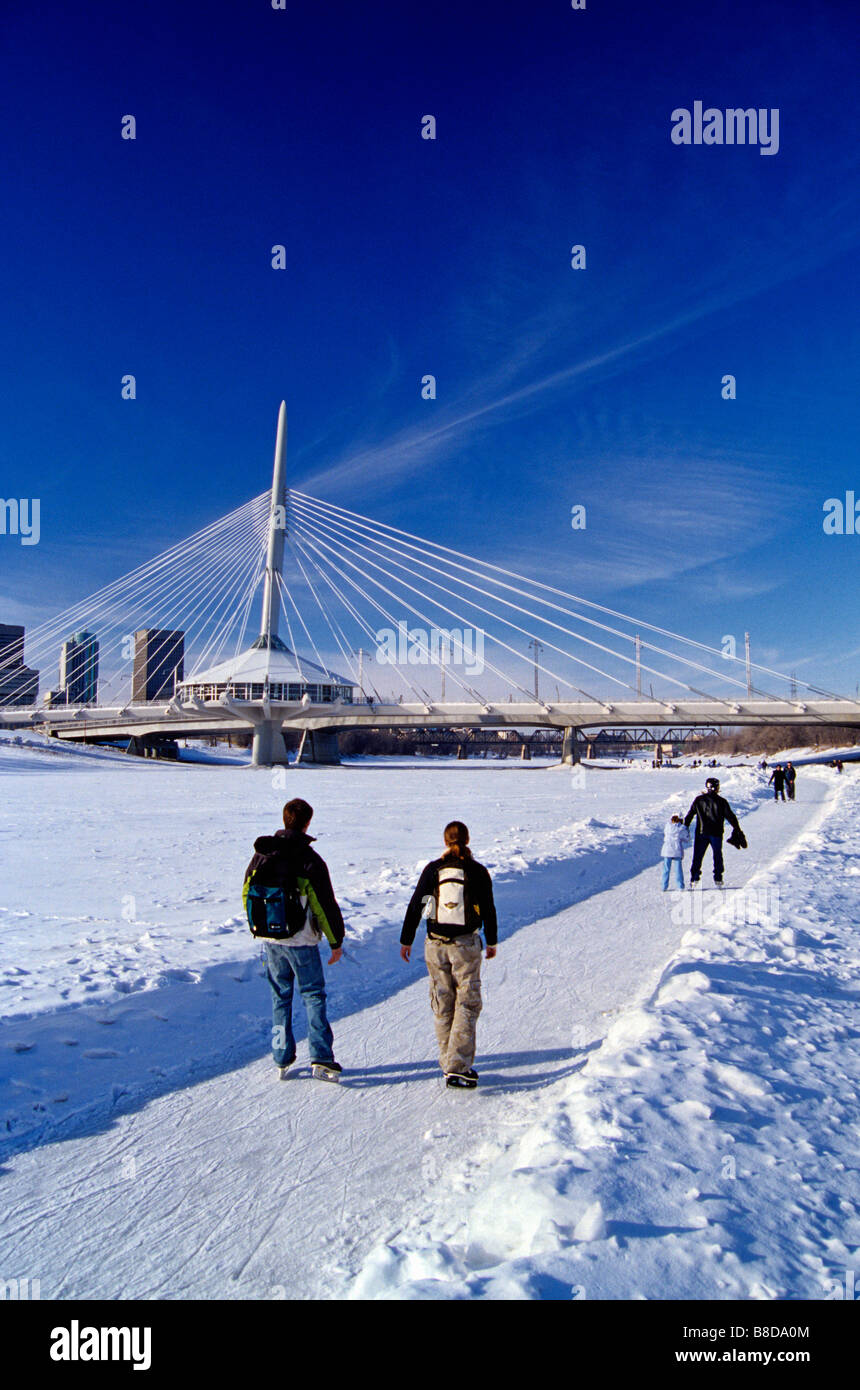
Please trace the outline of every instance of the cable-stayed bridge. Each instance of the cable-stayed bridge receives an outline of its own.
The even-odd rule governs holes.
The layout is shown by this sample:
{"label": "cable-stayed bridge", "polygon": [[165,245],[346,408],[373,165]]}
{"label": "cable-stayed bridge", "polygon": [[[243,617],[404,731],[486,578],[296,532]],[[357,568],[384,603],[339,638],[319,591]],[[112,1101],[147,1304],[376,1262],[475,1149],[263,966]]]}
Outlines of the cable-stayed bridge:
{"label": "cable-stayed bridge", "polygon": [[0,652],[0,688],[22,688],[44,668],[60,670],[60,688],[28,703],[0,703],[0,725],[39,724],[64,740],[214,736],[251,729],[255,764],[286,762],[285,728],[312,734],[315,760],[336,761],[336,732],[361,727],[514,728],[559,727],[568,731],[564,756],[575,757],[575,730],[594,728],[821,724],[860,727],[860,701],[829,691],[656,625],[286,487],[286,406],[280,404],[272,488],[30,632],[25,647]]}

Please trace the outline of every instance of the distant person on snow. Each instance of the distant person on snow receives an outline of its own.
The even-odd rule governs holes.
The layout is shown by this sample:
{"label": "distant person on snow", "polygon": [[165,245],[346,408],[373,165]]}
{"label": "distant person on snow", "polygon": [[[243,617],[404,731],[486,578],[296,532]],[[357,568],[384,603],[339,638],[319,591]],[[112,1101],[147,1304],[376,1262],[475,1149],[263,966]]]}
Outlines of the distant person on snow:
{"label": "distant person on snow", "polygon": [[674,864],[678,889],[684,889],[683,862],[683,854],[690,844],[690,832],[679,815],[673,815],[665,827],[662,849],[662,891],[668,891],[670,872]]}
{"label": "distant person on snow", "polygon": [[326,864],[311,847],[313,838],[306,833],[314,811],[308,803],[296,797],[283,807],[284,828],[271,836],[260,836],[254,843],[255,854],[247,868],[243,893],[253,934],[265,939],[267,974],[272,993],[272,1057],[282,1079],[297,1056],[292,1026],[292,1002],[296,981],[308,1015],[308,1041],[313,1075],[319,1079],[338,1081],[342,1067],[334,1060],[332,1031],[327,1018],[325,982],[319,944],[324,936],[332,948],[329,966],[341,960],[344,925]]}
{"label": "distant person on snow", "polygon": [[690,880],[691,886],[700,880],[702,863],[708,847],[712,848],[714,877],[714,883],[722,885],[724,869],[722,846],[724,825],[727,820],[733,828],[732,842],[745,848],[746,842],[738,821],[727,800],[719,795],[720,780],[712,777],[707,779],[705,792],[695,798],[684,820],[685,826],[689,827],[692,821],[696,820]]}
{"label": "distant person on snow", "polygon": [[401,958],[408,963],[419,922],[423,919],[428,923],[425,956],[430,982],[430,996],[439,1050],[439,1062],[449,1087],[475,1088],[479,1077],[473,1066],[476,1044],[476,1023],[482,1008],[480,975],[482,956],[481,928],[486,939],[486,959],[494,958],[497,950],[497,921],[490,874],[470,853],[468,828],[461,822],[453,821],[444,828],[444,856],[425,865],[406,912],[401,935]]}
{"label": "distant person on snow", "polygon": [[784,789],[786,780],[785,771],[781,765],[777,765],[774,769],[768,782],[774,785],[774,800],[781,799],[785,801],[785,793]]}
{"label": "distant person on snow", "polygon": [[790,760],[786,765],[784,772],[785,785],[789,801],[795,801],[795,793],[796,770]]}

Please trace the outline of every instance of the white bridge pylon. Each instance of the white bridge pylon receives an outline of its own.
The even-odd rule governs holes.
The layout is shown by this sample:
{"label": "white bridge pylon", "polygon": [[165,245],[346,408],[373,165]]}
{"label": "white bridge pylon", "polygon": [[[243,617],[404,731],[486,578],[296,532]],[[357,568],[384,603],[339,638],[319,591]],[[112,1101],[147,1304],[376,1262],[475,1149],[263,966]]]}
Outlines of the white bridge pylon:
{"label": "white bridge pylon", "polygon": [[[49,685],[62,642],[73,632],[85,631],[99,640],[99,703],[0,707],[0,721],[44,723],[61,738],[179,737],[253,730],[253,760],[258,766],[287,761],[282,729],[312,731],[317,760],[336,760],[335,730],[359,727],[485,727],[795,724],[860,725],[859,702],[508,569],[286,487],[287,405],[280,403],[271,489],[28,633],[27,666],[42,670],[42,689]],[[141,672],[139,634],[147,635],[147,669]],[[258,636],[251,642],[247,633],[259,602]],[[182,666],[176,659],[181,633]]]}

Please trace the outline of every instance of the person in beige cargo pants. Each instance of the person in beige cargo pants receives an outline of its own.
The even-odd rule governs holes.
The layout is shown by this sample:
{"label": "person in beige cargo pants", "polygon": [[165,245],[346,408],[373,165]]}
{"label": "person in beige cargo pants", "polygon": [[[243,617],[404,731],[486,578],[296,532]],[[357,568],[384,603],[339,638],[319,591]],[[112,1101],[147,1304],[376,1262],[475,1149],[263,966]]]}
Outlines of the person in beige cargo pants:
{"label": "person in beige cargo pants", "polygon": [[401,957],[408,962],[419,921],[427,921],[425,957],[430,979],[430,992],[441,1067],[449,1087],[476,1087],[478,1075],[473,1066],[476,1044],[476,1025],[482,1006],[480,974],[482,957],[481,928],[486,938],[486,959],[494,958],[497,948],[497,923],[490,873],[471,856],[468,828],[460,821],[451,822],[444,830],[445,854],[424,868],[405,915],[401,939]]}

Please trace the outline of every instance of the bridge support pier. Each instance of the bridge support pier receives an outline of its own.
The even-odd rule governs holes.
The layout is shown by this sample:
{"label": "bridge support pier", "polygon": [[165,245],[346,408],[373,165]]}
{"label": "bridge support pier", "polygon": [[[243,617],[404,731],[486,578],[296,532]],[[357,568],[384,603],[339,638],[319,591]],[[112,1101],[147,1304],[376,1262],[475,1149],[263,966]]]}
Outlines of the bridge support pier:
{"label": "bridge support pier", "polygon": [[578,735],[579,731],[577,727],[565,727],[563,736],[562,755],[562,765],[571,765],[579,763],[580,759]]}
{"label": "bridge support pier", "polygon": [[280,719],[263,720],[254,726],[251,766],[263,766],[284,765],[289,762]]}
{"label": "bridge support pier", "polygon": [[297,761],[303,764],[308,763],[320,765],[339,766],[340,762],[337,737],[337,732],[332,729],[323,729],[307,731],[299,750]]}

